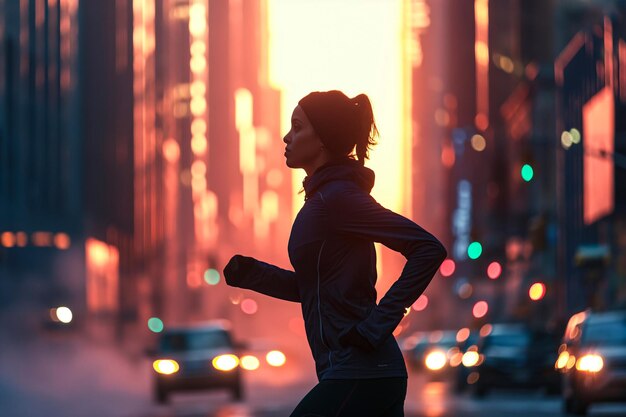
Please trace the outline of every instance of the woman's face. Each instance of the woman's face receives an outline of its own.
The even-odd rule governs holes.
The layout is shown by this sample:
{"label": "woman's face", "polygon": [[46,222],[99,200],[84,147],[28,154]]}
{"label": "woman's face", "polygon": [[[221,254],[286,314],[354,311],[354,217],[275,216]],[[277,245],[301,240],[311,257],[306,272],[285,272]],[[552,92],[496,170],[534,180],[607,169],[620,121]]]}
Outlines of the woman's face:
{"label": "woman's face", "polygon": [[291,120],[291,129],[285,136],[283,140],[286,145],[285,151],[286,165],[291,168],[303,168],[310,175],[320,166],[324,164],[328,159],[327,154],[323,147],[323,143],[319,137],[315,132],[305,113],[300,106],[296,106],[293,112]]}

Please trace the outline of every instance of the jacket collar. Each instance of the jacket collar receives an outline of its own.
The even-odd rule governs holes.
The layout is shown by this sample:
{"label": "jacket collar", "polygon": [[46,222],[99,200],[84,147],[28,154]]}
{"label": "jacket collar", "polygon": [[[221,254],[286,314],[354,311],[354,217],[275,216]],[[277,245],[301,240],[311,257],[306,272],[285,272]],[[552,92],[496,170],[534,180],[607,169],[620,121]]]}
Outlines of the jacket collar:
{"label": "jacket collar", "polygon": [[343,159],[331,161],[320,167],[311,175],[306,177],[303,182],[303,186],[305,193],[305,200],[312,196],[323,185],[329,182],[337,180],[345,180],[353,182],[359,186],[365,192],[370,193],[375,181],[375,175],[372,170],[364,166],[358,161],[344,157]]}

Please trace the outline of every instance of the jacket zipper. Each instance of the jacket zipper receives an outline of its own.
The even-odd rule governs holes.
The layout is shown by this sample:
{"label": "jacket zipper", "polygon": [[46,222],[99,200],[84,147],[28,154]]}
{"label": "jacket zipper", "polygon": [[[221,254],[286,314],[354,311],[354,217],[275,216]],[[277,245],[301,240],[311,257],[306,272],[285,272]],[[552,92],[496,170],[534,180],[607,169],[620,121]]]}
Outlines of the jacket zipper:
{"label": "jacket zipper", "polygon": [[325,239],[320,248],[318,256],[317,269],[317,294],[319,323],[320,329],[320,334],[322,343],[328,351],[328,356],[331,369],[333,367],[332,360],[332,352],[326,343],[324,337],[323,328],[323,324],[321,310],[320,281],[321,283],[320,269],[320,265],[322,252],[325,244]]}

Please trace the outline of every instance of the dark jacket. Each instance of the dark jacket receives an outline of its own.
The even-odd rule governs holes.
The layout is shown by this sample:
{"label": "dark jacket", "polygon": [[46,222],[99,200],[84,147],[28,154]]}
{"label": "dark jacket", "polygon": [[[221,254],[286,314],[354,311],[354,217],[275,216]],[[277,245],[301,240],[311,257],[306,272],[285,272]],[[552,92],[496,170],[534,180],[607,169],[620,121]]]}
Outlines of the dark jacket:
{"label": "dark jacket", "polygon": [[[273,297],[301,303],[308,341],[314,358],[319,379],[337,379],[403,377],[407,375],[402,354],[392,334],[407,310],[425,290],[446,255],[446,250],[437,239],[412,221],[381,206],[369,195],[374,183],[374,172],[355,161],[347,160],[340,163],[326,164],[304,180],[305,202],[294,222],[288,246],[289,256],[295,273],[248,257],[235,256],[224,271],[228,285],[254,290]],[[407,262],[400,276],[378,303],[375,287],[377,276],[374,242],[379,242],[405,256]]]}

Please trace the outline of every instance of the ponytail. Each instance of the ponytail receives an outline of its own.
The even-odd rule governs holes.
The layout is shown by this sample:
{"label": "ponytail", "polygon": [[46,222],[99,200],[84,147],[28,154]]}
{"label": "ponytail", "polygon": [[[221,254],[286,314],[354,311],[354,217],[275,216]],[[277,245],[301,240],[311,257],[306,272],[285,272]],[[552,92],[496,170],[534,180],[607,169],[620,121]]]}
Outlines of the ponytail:
{"label": "ponytail", "polygon": [[369,159],[369,150],[373,145],[377,144],[376,137],[380,135],[376,125],[370,100],[366,94],[360,94],[351,99],[357,110],[358,129],[356,137],[356,155],[363,166],[365,159]]}
{"label": "ponytail", "polygon": [[312,92],[300,100],[298,104],[303,110],[312,126],[326,148],[333,157],[344,158],[357,158],[362,165],[369,156],[369,148],[377,143],[375,139],[379,134],[374,119],[371,103],[367,95],[360,94],[351,99],[339,90],[333,90],[324,92]]}

